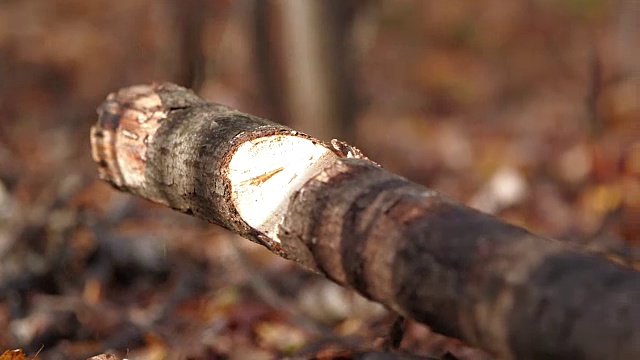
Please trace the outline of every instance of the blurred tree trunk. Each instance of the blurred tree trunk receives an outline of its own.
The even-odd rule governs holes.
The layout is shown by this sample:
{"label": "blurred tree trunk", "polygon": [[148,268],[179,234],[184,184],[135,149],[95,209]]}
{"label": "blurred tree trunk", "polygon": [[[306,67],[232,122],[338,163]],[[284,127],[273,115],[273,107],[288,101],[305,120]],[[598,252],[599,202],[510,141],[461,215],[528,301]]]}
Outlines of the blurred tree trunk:
{"label": "blurred tree trunk", "polygon": [[201,86],[204,80],[205,57],[203,51],[203,29],[207,15],[211,10],[205,0],[168,0],[168,6],[175,18],[176,30],[175,35],[176,47],[178,50],[178,56],[176,70],[176,82],[197,91]]}
{"label": "blurred tree trunk", "polygon": [[640,3],[636,0],[620,0],[617,9],[615,16],[617,44],[618,54],[620,65],[625,75],[632,76],[638,78],[640,75],[640,61],[638,61],[640,54],[640,34],[639,30],[640,16]]}
{"label": "blurred tree trunk", "polygon": [[350,61],[348,46],[348,36],[357,7],[361,6],[362,2],[334,0],[321,1],[278,0],[280,1],[258,1],[256,5],[255,32],[256,51],[263,92],[271,104],[273,116],[293,127],[325,140],[338,137],[348,140],[352,138],[352,120],[355,108],[352,65]]}

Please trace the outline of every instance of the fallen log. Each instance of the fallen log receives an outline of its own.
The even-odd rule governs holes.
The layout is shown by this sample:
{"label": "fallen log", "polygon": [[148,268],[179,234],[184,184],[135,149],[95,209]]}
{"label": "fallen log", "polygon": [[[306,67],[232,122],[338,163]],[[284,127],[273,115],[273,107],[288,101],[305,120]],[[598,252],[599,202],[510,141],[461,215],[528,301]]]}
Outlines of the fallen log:
{"label": "fallen log", "polygon": [[328,144],[286,127],[197,97],[193,92],[172,84],[128,87],[110,95],[99,109],[99,121],[91,130],[92,153],[101,177],[117,188],[220,225],[361,294],[406,317],[422,322],[438,332],[466,341],[505,359],[640,359],[640,275],[635,271],[552,239],[544,238],[458,203],[445,196],[388,171],[366,158],[358,149],[335,139]]}

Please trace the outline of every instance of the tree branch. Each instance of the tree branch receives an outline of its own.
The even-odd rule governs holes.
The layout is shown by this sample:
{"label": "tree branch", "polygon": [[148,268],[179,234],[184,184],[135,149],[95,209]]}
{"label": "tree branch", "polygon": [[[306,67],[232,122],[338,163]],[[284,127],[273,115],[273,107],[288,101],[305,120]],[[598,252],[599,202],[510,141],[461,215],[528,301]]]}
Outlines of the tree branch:
{"label": "tree branch", "polygon": [[102,178],[117,188],[216,223],[302,265],[383,304],[397,313],[428,325],[437,332],[467,341],[506,359],[640,359],[640,278],[637,272],[547,238],[543,238],[465,206],[388,171],[365,158],[357,149],[339,141],[324,143],[283,126],[202,99],[186,89],[171,84],[129,87],[109,96],[99,110],[99,119],[91,133],[92,152]]}

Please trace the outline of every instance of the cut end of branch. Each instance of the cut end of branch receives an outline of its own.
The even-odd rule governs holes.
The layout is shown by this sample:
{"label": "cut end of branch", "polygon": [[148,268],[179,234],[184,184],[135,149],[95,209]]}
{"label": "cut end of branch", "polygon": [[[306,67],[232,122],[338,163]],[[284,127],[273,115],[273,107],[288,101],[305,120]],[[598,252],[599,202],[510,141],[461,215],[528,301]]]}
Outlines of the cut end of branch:
{"label": "cut end of branch", "polygon": [[100,177],[118,188],[132,188],[143,186],[145,177],[145,163],[148,145],[162,122],[167,116],[168,110],[163,108],[162,100],[156,90],[157,85],[141,85],[125,88],[116,93],[110,94],[107,99],[98,109],[99,119],[96,125],[91,128],[91,146],[93,159],[97,163]]}
{"label": "cut end of branch", "polygon": [[[242,221],[265,236],[265,241],[273,245],[282,243],[278,236],[278,230],[286,214],[291,197],[302,188],[305,183],[320,173],[338,158],[366,158],[357,148],[335,139],[327,144],[304,134],[258,118],[250,120],[262,124],[252,131],[236,131],[231,129],[243,129],[243,123],[247,118],[233,109],[214,104],[206,110],[201,108],[202,117],[186,119],[184,124],[177,112],[204,102],[192,92],[174,84],[132,86],[111,94],[98,110],[99,120],[91,130],[92,155],[98,166],[100,177],[119,189],[140,193],[154,200],[184,211],[192,208],[188,205],[148,194],[147,190],[152,191],[159,184],[151,184],[147,178],[147,158],[158,151],[153,142],[156,137],[160,139],[162,151],[182,160],[174,165],[175,169],[184,174],[191,172],[186,163],[211,163],[223,159],[218,168],[219,174],[210,186],[223,198],[228,199]],[[172,175],[169,180],[156,173],[156,178],[166,185],[183,187],[187,198],[189,193],[197,194],[192,177],[184,177],[183,181]],[[161,126],[165,123],[173,129],[184,126],[183,134],[191,134],[188,143],[173,135],[175,140],[172,144],[159,138]],[[215,154],[203,155],[203,159],[196,159],[194,152],[202,146],[216,148]],[[193,132],[206,128],[215,129],[206,137],[194,142],[194,137],[207,131]],[[190,146],[192,150],[184,150],[182,146]]]}

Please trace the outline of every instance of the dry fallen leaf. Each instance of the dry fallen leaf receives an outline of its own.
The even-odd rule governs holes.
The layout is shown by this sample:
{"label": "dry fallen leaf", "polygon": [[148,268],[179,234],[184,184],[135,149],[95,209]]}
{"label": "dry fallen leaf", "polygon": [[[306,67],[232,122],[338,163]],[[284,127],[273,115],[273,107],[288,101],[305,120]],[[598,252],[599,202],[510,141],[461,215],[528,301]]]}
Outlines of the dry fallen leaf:
{"label": "dry fallen leaf", "polygon": [[[86,360],[121,360],[121,358],[113,354],[111,354],[105,353],[107,354],[102,354],[94,356]],[[0,360],[4,360],[2,359],[0,359]]]}
{"label": "dry fallen leaf", "polygon": [[5,351],[1,356],[0,354],[0,360],[27,360],[27,358],[24,353],[21,349],[17,349],[13,350],[9,350]]}

